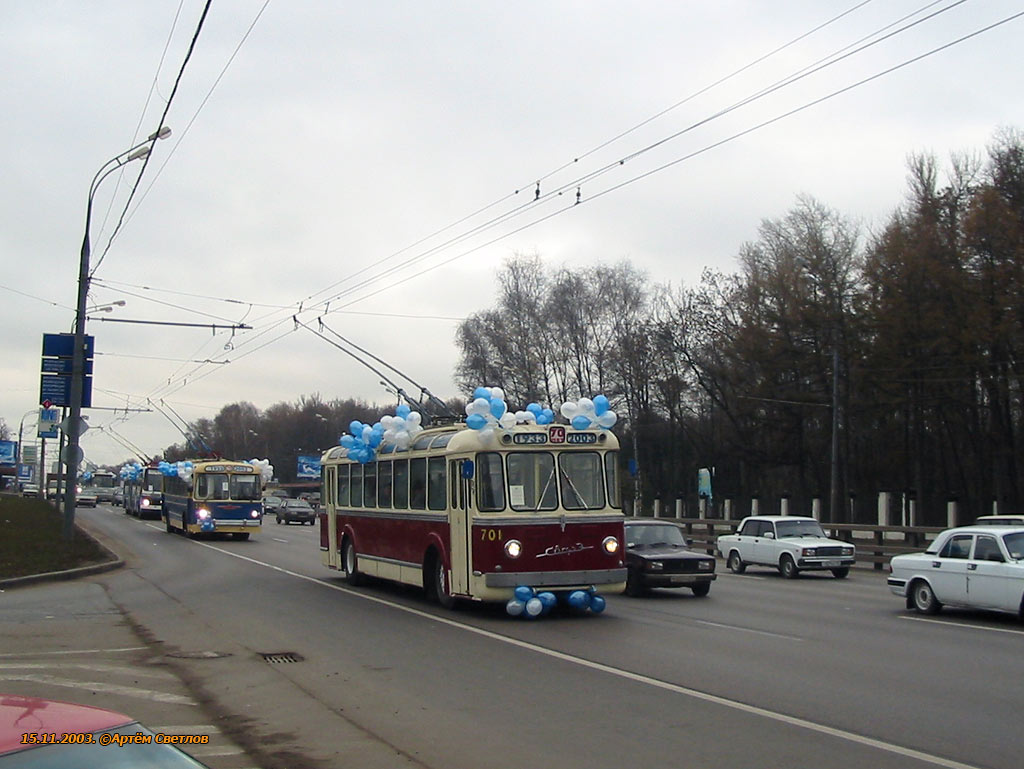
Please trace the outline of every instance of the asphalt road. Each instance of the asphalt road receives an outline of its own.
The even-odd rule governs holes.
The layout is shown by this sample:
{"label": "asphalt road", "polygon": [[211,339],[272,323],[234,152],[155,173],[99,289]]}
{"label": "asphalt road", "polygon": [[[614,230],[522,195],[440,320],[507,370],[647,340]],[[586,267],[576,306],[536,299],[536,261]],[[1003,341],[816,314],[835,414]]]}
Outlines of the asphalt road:
{"label": "asphalt road", "polygon": [[1024,625],[1003,616],[949,611],[928,620],[911,615],[886,588],[884,573],[855,570],[846,581],[808,574],[792,582],[753,567],[743,576],[721,573],[708,598],[694,598],[689,591],[661,591],[647,598],[611,597],[602,616],[551,616],[535,621],[508,618],[500,607],[472,606],[449,612],[427,603],[420,591],[377,583],[354,589],[320,565],[316,528],[274,525],[272,517],[250,542],[188,540],[106,506],[78,512],[90,527],[119,542],[129,567],[95,578],[146,633],[200,700],[214,703],[239,739],[270,767],[430,767],[434,769],[505,769],[511,766],[578,768],[672,765],[700,767],[813,766],[818,769],[952,767],[1019,769],[1024,742],[1018,722],[1024,701]]}

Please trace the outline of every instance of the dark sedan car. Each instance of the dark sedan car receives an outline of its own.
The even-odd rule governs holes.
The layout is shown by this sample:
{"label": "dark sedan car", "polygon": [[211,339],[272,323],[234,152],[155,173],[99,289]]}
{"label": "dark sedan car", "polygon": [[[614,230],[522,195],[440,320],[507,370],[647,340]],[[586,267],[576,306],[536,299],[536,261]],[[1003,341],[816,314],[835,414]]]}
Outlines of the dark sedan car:
{"label": "dark sedan car", "polygon": [[670,521],[655,519],[627,519],[625,526],[627,573],[626,594],[633,596],[641,595],[653,587],[690,588],[695,596],[705,596],[709,593],[712,581],[716,579],[714,557],[690,550],[682,527]]}
{"label": "dark sedan car", "polygon": [[304,499],[285,499],[276,512],[276,520],[277,524],[294,522],[315,524],[316,520],[316,513],[310,504]]}

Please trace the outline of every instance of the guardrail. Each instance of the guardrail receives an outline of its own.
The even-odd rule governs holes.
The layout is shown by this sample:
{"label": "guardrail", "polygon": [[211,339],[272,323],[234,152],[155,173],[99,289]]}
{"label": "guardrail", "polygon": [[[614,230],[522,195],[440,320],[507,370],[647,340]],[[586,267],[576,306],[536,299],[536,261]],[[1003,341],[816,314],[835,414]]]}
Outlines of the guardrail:
{"label": "guardrail", "polygon": [[[871,564],[876,571],[883,569],[893,555],[924,550],[928,544],[945,527],[893,526],[822,522],[822,527],[828,536],[849,542],[856,547],[858,564]],[[741,521],[735,520],[700,518],[678,518],[663,516],[666,520],[671,520],[684,526],[696,549],[702,549],[711,556],[716,553],[715,544],[719,535],[733,533]]]}

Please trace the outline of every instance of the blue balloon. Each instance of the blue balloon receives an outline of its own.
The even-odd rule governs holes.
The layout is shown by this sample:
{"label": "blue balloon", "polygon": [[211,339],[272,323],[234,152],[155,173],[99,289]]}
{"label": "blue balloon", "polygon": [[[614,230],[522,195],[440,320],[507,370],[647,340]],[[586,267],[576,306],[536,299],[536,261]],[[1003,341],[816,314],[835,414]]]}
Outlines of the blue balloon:
{"label": "blue balloon", "polygon": [[582,590],[575,590],[570,593],[567,600],[570,607],[581,610],[585,610],[590,605],[590,594]]}
{"label": "blue balloon", "polygon": [[527,405],[526,410],[538,417],[542,412],[541,406],[537,403],[534,402]]}
{"label": "blue balloon", "polygon": [[482,398],[489,401],[491,399],[491,395],[489,389],[485,387],[479,387],[474,390],[473,399]]}
{"label": "blue balloon", "polygon": [[525,603],[527,601],[534,597],[535,593],[534,589],[529,586],[521,585],[514,588],[514,595],[516,599]]}
{"label": "blue balloon", "polygon": [[606,412],[610,406],[608,398],[602,394],[601,394],[594,397],[593,401],[595,409],[595,414],[599,416]]}
{"label": "blue balloon", "polygon": [[490,412],[496,419],[500,419],[502,415],[506,412],[507,408],[505,401],[500,399],[495,399],[490,402]]}
{"label": "blue balloon", "polygon": [[588,417],[581,415],[577,415],[572,419],[571,424],[574,429],[579,430],[584,430],[590,427],[592,423]]}
{"label": "blue balloon", "polygon": [[355,445],[355,440],[353,436],[348,434],[343,434],[339,440],[339,444],[343,447],[347,448],[351,448]]}
{"label": "blue balloon", "polygon": [[396,409],[396,415],[404,418],[409,415],[411,411],[410,407],[406,404],[400,404]]}
{"label": "blue balloon", "polygon": [[545,614],[551,611],[557,603],[557,598],[554,593],[545,591],[537,594],[537,598],[541,601],[544,607],[544,612]]}
{"label": "blue balloon", "polygon": [[361,435],[363,426],[361,422],[357,420],[353,420],[349,426],[349,432],[353,435]]}
{"label": "blue balloon", "polygon": [[476,430],[480,430],[487,424],[487,420],[482,415],[476,414],[467,416],[466,425],[470,428]]}
{"label": "blue balloon", "polygon": [[606,600],[601,596],[596,594],[591,596],[590,603],[590,610],[594,613],[598,614],[604,611],[606,607]]}
{"label": "blue balloon", "polygon": [[552,423],[554,419],[554,412],[549,408],[544,408],[537,417],[537,423],[543,425]]}

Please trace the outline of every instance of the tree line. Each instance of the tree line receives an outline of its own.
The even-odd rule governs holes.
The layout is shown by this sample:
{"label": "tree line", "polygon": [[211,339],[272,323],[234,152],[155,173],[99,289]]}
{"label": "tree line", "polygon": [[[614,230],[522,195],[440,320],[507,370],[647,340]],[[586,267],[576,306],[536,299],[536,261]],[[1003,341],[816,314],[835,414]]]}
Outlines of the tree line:
{"label": "tree line", "polygon": [[686,499],[690,513],[695,509],[697,468],[714,469],[712,509],[731,498],[742,513],[756,497],[769,510],[788,497],[791,512],[809,513],[817,497],[825,521],[875,521],[877,492],[886,490],[915,503],[918,524],[943,525],[949,500],[956,500],[962,521],[991,510],[994,503],[1019,510],[1022,492],[1022,383],[1024,360],[1024,141],[1017,130],[998,131],[984,155],[955,155],[944,170],[932,156],[918,155],[909,159],[907,197],[876,233],[865,233],[853,221],[810,197],[801,197],[783,218],[763,221],[756,241],[742,245],[735,273],[706,270],[696,286],[654,284],[627,262],[576,269],[548,269],[539,255],[514,257],[499,272],[497,305],[468,318],[457,330],[459,385],[465,393],[482,383],[504,387],[511,404],[552,403],[604,392],[621,417],[624,460],[635,460],[634,496],[647,511],[654,500]]}

